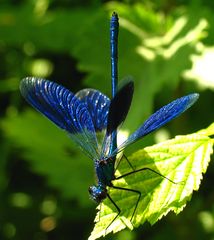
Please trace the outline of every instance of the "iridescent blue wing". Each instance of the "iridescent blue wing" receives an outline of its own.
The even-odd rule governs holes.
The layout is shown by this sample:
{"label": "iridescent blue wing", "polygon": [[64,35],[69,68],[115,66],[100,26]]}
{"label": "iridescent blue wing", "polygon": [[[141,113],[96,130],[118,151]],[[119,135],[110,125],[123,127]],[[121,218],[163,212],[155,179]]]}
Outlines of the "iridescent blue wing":
{"label": "iridescent blue wing", "polygon": [[95,131],[94,125],[91,117],[86,105],[82,102],[71,92],[62,86],[50,81],[38,78],[30,77],[22,80],[20,85],[20,89],[21,93],[28,102],[35,108],[43,114],[53,122],[59,127],[67,131],[71,137],[90,158],[94,159],[99,157],[98,146]]}
{"label": "iridescent blue wing", "polygon": [[199,96],[199,94],[195,93],[180,98],[175,100],[168,104],[164,106],[153,114],[145,121],[141,127],[137,129],[134,133],[130,135],[128,139],[124,142],[111,154],[112,156],[116,154],[122,150],[129,145],[133,143],[139,139],[154,131],[173,119],[177,117],[185,111],[195,103]]}
{"label": "iridescent blue wing", "polygon": [[107,119],[109,111],[110,99],[106,96],[100,92],[96,90],[92,89],[83,89],[76,93],[75,96],[85,103],[90,114],[93,122],[94,127],[96,132],[101,132],[101,131],[106,129],[107,125]]}

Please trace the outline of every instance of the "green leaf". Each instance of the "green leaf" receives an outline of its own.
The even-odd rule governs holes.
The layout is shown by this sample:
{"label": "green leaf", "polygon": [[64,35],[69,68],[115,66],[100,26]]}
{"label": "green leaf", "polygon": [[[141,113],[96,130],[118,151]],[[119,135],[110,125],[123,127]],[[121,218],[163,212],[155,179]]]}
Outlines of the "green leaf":
{"label": "green leaf", "polygon": [[[141,192],[141,197],[136,211],[131,223],[130,221],[139,196],[135,192],[125,191],[110,188],[109,191],[110,196],[121,210],[120,214],[113,223],[109,225],[117,214],[117,211],[109,199],[105,199],[101,206],[101,212],[98,212],[95,220],[96,224],[94,229],[89,239],[96,239],[108,233],[113,232],[115,233],[127,227],[130,229],[137,227],[147,221],[153,224],[166,215],[169,211],[173,211],[177,214],[182,211],[186,204],[191,198],[193,190],[198,190],[202,177],[202,173],[205,173],[213,150],[213,140],[209,136],[214,135],[214,123],[208,128],[197,133],[181,136],[177,136],[173,139],[140,150],[133,154],[128,158],[130,162],[136,170],[146,168],[150,168],[158,173],[147,170],[143,170],[139,172],[118,180],[113,180],[113,185],[125,188],[133,189]],[[132,171],[126,161],[122,160],[116,173],[116,177]],[[165,177],[160,176],[161,173]]]}

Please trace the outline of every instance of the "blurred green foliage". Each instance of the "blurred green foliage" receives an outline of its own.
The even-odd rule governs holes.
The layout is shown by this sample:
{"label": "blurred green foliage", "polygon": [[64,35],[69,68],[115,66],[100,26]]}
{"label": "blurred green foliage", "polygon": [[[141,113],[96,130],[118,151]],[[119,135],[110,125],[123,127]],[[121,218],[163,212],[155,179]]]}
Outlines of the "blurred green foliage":
{"label": "blurred green foliage", "polygon": [[[214,5],[211,1],[193,0],[183,1],[179,0],[135,1],[127,0],[115,2],[92,0],[83,1],[65,0],[11,0],[0,3],[0,117],[0,197],[0,239],[32,240],[63,239],[86,239],[92,229],[96,206],[88,198],[87,187],[94,182],[93,163],[83,155],[67,136],[27,105],[20,95],[18,87],[21,79],[30,75],[44,77],[64,85],[75,92],[85,87],[93,87],[110,96],[109,18],[113,10],[118,12],[120,19],[119,52],[119,75],[121,79],[128,75],[133,76],[135,81],[135,93],[130,113],[123,128],[132,132],[152,111],[174,99],[191,92],[200,92],[201,97],[195,106],[181,117],[167,126],[167,135],[185,134],[207,127],[213,120],[214,114],[212,110],[214,83],[214,70],[212,65],[214,60],[214,18],[213,13]],[[148,224],[131,233],[121,232],[110,239],[207,239],[214,239],[214,198],[213,181],[214,169],[211,163],[200,190],[194,194],[192,200],[180,215],[170,214],[151,228]],[[140,147],[151,144],[161,135],[161,130],[127,150],[134,151]]]}

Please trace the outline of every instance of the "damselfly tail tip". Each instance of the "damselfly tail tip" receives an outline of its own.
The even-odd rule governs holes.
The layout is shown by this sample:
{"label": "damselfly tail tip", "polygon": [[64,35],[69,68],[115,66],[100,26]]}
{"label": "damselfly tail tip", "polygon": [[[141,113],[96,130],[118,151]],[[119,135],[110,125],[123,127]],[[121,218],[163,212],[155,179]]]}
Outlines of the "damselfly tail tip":
{"label": "damselfly tail tip", "polygon": [[114,11],[112,14],[112,17],[114,17],[118,18],[118,14]]}

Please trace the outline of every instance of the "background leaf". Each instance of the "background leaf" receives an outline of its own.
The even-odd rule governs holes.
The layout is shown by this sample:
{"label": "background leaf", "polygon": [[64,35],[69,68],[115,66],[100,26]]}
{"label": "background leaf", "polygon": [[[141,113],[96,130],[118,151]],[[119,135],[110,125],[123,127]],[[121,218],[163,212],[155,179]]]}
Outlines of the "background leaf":
{"label": "background leaf", "polygon": [[[2,124],[8,137],[15,139],[16,144],[19,148],[28,149],[23,152],[23,157],[31,163],[33,170],[45,176],[50,186],[58,189],[65,198],[77,198],[81,204],[90,204],[87,192],[84,190],[88,188],[88,182],[92,181],[93,177],[93,162],[87,159],[77,148],[63,131],[57,128],[57,127],[42,116],[32,111],[27,111],[18,116],[13,116]],[[89,172],[90,173],[84,175],[80,178],[81,172]],[[78,185],[74,184],[79,179]],[[32,123],[35,127],[32,127]]]}

